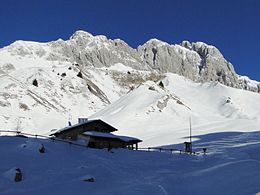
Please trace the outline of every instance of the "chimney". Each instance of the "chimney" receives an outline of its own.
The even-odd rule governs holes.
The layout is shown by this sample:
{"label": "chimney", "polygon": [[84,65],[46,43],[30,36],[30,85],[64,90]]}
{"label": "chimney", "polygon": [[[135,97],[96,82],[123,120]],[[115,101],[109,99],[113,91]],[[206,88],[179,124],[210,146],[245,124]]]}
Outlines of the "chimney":
{"label": "chimney", "polygon": [[78,118],[78,123],[83,123],[88,121],[88,118]]}

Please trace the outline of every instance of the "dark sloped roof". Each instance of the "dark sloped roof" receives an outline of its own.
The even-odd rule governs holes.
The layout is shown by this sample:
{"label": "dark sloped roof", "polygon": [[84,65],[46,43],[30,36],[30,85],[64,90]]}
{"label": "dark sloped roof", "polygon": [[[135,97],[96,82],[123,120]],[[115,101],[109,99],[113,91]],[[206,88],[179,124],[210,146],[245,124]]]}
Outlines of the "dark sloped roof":
{"label": "dark sloped roof", "polygon": [[117,129],[116,128],[112,126],[100,119],[97,119],[93,120],[89,120],[85,122],[75,124],[75,125],[65,127],[56,131],[56,132],[51,134],[51,135],[55,135],[71,130],[77,127],[84,126],[88,124],[95,123],[95,122],[102,123],[107,126],[111,129],[113,130],[111,131],[115,131],[119,130]]}

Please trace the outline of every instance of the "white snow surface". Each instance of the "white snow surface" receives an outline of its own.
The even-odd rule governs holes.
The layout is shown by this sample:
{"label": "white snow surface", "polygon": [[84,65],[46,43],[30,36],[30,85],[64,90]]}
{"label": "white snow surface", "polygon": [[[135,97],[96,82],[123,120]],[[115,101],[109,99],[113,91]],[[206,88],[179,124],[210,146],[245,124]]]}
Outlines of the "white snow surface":
{"label": "white snow surface", "polygon": [[[48,135],[55,129],[65,128],[70,120],[74,125],[79,117],[100,118],[120,130],[115,134],[132,136],[143,140],[140,146],[154,146],[184,142],[189,132],[189,119],[191,117],[192,135],[201,135],[206,133],[232,131],[250,132],[260,129],[260,94],[229,87],[216,83],[195,83],[183,77],[170,73],[162,74],[164,88],[159,87],[158,83],[147,79],[155,75],[157,71],[139,71],[120,63],[111,64],[107,67],[98,68],[77,66],[60,56],[59,60],[49,59],[50,56],[60,55],[52,45],[61,44],[63,40],[47,43],[41,43],[26,41],[18,41],[0,50],[0,127],[4,130],[18,130],[29,133]],[[94,45],[110,43],[105,36],[95,36],[79,30],[65,43],[71,43],[83,37],[87,37],[89,43]],[[245,77],[240,77],[245,82],[255,84],[251,80]],[[84,79],[77,77],[78,72],[83,72]],[[34,79],[38,80],[38,87],[32,85]],[[183,58],[187,54],[183,50]]]}
{"label": "white snow surface", "polygon": [[[195,155],[174,153],[151,151],[132,151],[125,149],[114,149],[110,152],[103,150],[93,149],[45,139],[0,136],[0,151],[1,155],[0,168],[0,194],[10,195],[35,194],[47,194],[51,195],[60,194],[91,194],[95,195],[104,194],[112,194],[117,195],[126,194],[147,195],[156,194],[160,195],[171,194],[235,194],[239,195],[250,194],[255,194],[260,192],[259,180],[260,176],[260,133],[258,132],[243,133],[235,132],[225,132],[221,133],[209,134],[197,137],[198,140],[193,144],[194,151],[201,153]],[[23,180],[20,182],[14,182],[14,176],[16,167],[20,169],[23,175]],[[175,145],[165,147],[170,148],[183,149],[183,145]],[[39,149],[43,143],[46,153],[40,153]],[[201,152],[203,147],[208,149],[206,155]],[[92,178],[93,182],[86,182]]]}
{"label": "white snow surface", "polygon": [[[164,81],[165,89],[161,88],[152,82],[148,82],[130,93],[122,97],[118,100],[92,116],[91,118],[100,118],[116,126],[120,131],[119,133],[136,136],[144,140],[141,146],[150,146],[170,144],[178,142],[183,142],[189,134],[189,118],[191,117],[192,135],[199,135],[213,132],[236,131],[254,131],[260,129],[260,98],[259,94],[232,88],[216,83],[208,83],[202,84],[193,82],[180,76],[172,74],[168,74]],[[158,107],[158,102],[165,103],[162,108]],[[153,86],[156,90],[149,90],[149,86]]]}
{"label": "white snow surface", "polygon": [[[50,45],[62,44],[63,40],[49,43],[40,43],[24,41],[18,41],[7,47],[0,49],[0,130],[17,130],[28,133],[47,135],[51,134],[54,130],[66,127],[70,120],[74,125],[79,118],[101,119],[119,129],[115,134],[132,136],[143,140],[139,147],[165,146],[183,149],[182,142],[188,141],[190,118],[195,151],[200,151],[204,147],[208,148],[208,155],[185,155],[138,151],[116,150],[112,153],[102,150],[95,150],[48,140],[0,136],[0,194],[255,194],[260,192],[259,183],[259,147],[260,137],[259,133],[260,125],[260,97],[258,93],[232,88],[213,82],[200,84],[193,82],[183,77],[171,73],[163,74],[158,82],[147,79],[156,77],[157,71],[139,71],[119,63],[111,64],[107,68],[83,67],[69,61]],[[103,36],[95,36],[79,30],[66,43],[78,42],[84,35],[88,40],[88,45],[82,45],[88,50],[104,47],[108,49],[109,40]],[[24,180],[19,183],[14,183],[13,179],[16,168],[20,168],[24,175]],[[246,77],[240,77],[240,81],[255,87],[257,83]],[[42,143],[46,148],[46,153],[42,154],[38,151]],[[32,84],[35,78],[38,82],[38,88]],[[77,77],[79,72],[83,73],[84,79]],[[83,182],[93,178],[96,182]],[[160,79],[165,87],[159,86]],[[183,49],[183,59],[187,55]]]}
{"label": "white snow surface", "polygon": [[137,140],[135,141],[138,141],[138,139],[132,137],[124,136],[118,136],[111,133],[105,133],[93,131],[87,131],[82,134],[84,135],[91,136],[100,137],[113,138],[122,140],[128,142]]}

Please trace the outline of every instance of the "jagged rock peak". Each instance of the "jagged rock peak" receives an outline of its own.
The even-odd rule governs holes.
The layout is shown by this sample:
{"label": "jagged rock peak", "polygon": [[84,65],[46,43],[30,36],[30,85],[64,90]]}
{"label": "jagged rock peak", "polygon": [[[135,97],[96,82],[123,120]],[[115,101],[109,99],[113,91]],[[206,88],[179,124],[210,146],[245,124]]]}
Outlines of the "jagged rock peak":
{"label": "jagged rock peak", "polygon": [[168,43],[158,39],[154,38],[153,38],[149,40],[145,43],[143,45],[151,44],[155,46],[157,46],[170,45]]}
{"label": "jagged rock peak", "polygon": [[79,30],[80,31],[76,31],[70,38],[70,40],[76,40],[77,42],[80,41],[93,41],[104,42],[108,42],[109,40],[106,36],[102,35],[95,35],[95,36],[90,33],[89,33],[85,31]]}
{"label": "jagged rock peak", "polygon": [[189,41],[185,40],[183,41],[182,41],[181,45],[180,43],[181,46],[186,48],[190,50],[192,49],[192,45]]}
{"label": "jagged rock peak", "polygon": [[123,40],[117,39],[112,40],[102,35],[93,35],[85,31],[79,30],[72,35],[69,40],[64,41],[61,39],[47,43],[40,43],[28,41],[17,41],[4,49],[8,51],[13,56],[17,55],[21,57],[29,56],[32,59],[44,58],[48,61],[69,62],[75,62],[83,66],[100,67],[109,67],[115,64],[120,63],[138,70],[154,70],[163,73],[170,72],[178,74],[197,82],[202,82],[217,81],[225,85],[238,88],[241,88],[252,91],[260,92],[260,85],[256,82],[252,82],[248,79],[239,78],[234,69],[233,65],[225,59],[219,50],[214,46],[201,42],[191,42],[186,40],[178,44],[170,44],[155,38],[151,39],[136,49],[132,48]]}
{"label": "jagged rock peak", "polygon": [[4,47],[7,48],[15,48],[13,49],[20,47],[18,48],[25,47],[29,47],[42,46],[46,44],[47,43],[44,43],[32,41],[30,41],[18,40],[14,42],[8,46]]}
{"label": "jagged rock peak", "polygon": [[79,30],[74,33],[73,34],[70,38],[70,39],[85,38],[93,38],[94,37],[91,33],[81,30]]}
{"label": "jagged rock peak", "polygon": [[214,46],[212,46],[202,42],[195,42],[197,43],[192,43],[192,49],[198,53],[203,57],[207,57],[209,55],[221,58],[223,58],[223,56],[219,50]]}

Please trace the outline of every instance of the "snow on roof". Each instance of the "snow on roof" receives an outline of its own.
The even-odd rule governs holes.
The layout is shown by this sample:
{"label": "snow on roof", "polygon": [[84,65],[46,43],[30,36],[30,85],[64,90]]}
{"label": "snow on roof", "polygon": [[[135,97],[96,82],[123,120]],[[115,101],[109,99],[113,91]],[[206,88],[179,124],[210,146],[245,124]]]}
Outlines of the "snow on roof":
{"label": "snow on roof", "polygon": [[76,127],[84,125],[92,122],[99,121],[103,122],[104,123],[114,129],[115,132],[117,129],[109,124],[108,124],[105,122],[99,119],[94,119],[92,120],[88,120],[84,122],[78,123],[74,125],[68,126],[60,129],[51,134],[52,135],[56,135],[54,134],[60,133],[64,131],[72,129]]}
{"label": "snow on roof", "polygon": [[108,138],[119,139],[125,142],[137,141],[140,142],[142,141],[138,139],[133,137],[123,136],[115,135],[111,133],[104,133],[93,131],[87,131],[82,134],[84,135],[98,137]]}
{"label": "snow on roof", "polygon": [[76,127],[80,126],[84,124],[86,124],[97,120],[88,120],[88,121],[80,123],[75,124],[70,126],[67,126],[58,130],[54,133],[51,135],[58,133],[59,133],[66,130]]}

